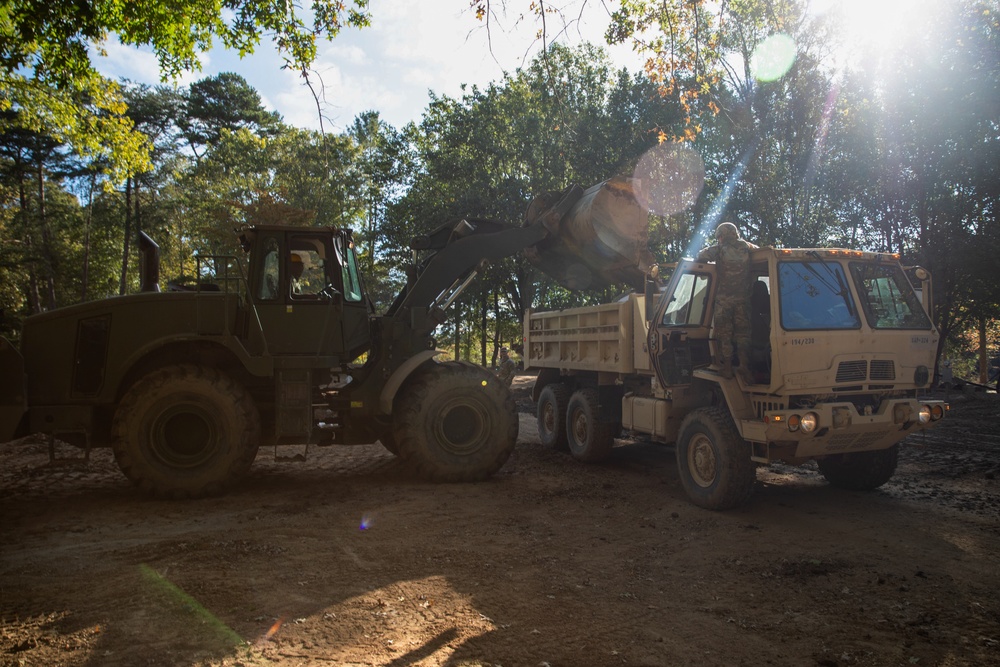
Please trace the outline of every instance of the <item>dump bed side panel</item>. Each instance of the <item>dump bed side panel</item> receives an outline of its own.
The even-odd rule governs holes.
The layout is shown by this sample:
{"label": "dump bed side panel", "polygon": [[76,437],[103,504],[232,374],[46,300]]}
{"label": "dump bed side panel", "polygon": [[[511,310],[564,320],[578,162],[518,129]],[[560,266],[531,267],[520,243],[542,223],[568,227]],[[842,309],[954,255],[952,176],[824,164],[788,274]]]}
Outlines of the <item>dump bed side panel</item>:
{"label": "dump bed side panel", "polygon": [[636,354],[645,359],[644,369],[649,367],[648,355],[636,334],[636,322],[642,323],[643,296],[634,294],[618,302],[557,311],[537,312],[528,311],[525,320],[525,368],[554,368],[567,371],[605,372],[627,374],[636,373]]}

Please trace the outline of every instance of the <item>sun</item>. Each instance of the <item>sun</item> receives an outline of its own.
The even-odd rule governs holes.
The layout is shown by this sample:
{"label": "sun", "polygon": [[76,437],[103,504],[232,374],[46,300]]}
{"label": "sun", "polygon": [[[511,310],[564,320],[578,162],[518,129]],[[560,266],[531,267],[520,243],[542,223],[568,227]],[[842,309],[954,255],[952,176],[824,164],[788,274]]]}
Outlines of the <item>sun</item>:
{"label": "sun", "polygon": [[815,16],[830,20],[840,42],[840,57],[847,60],[865,57],[902,47],[920,36],[934,7],[941,0],[813,0],[809,5],[809,11]]}

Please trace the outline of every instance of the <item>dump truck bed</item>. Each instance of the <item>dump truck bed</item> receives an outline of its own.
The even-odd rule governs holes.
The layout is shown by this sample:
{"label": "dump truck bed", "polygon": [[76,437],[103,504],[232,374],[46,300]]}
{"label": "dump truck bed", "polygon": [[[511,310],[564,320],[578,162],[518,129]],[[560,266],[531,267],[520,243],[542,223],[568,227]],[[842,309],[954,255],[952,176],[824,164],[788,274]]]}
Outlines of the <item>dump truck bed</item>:
{"label": "dump truck bed", "polygon": [[584,371],[626,374],[652,372],[646,341],[647,330],[644,318],[645,296],[634,293],[617,302],[555,311],[536,312],[528,310],[524,319],[525,368],[556,368],[568,371]]}

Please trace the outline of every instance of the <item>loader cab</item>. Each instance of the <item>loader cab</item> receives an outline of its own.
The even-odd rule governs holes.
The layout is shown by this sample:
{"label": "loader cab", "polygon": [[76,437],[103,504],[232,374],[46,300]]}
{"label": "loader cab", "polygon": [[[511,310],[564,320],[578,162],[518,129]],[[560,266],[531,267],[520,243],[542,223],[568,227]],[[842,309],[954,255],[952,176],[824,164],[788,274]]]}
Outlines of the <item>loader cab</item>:
{"label": "loader cab", "polygon": [[250,252],[250,293],[270,353],[284,355],[336,356],[342,361],[351,361],[370,347],[369,306],[358,269],[356,255],[350,231],[331,228],[297,228],[277,226],[261,226],[244,231],[244,245]]}

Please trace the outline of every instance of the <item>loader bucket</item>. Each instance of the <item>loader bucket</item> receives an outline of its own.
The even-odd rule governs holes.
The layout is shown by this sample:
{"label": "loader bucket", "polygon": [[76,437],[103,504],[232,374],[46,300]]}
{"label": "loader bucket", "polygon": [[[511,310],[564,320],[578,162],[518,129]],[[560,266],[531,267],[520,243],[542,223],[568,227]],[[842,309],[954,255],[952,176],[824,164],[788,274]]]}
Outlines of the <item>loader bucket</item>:
{"label": "loader bucket", "polygon": [[525,225],[542,224],[549,230],[548,237],[523,251],[527,259],[566,288],[573,290],[599,289],[608,285],[625,283],[637,289],[642,289],[645,273],[653,261],[648,249],[648,211],[637,201],[634,180],[616,176],[584,191],[576,185],[559,192],[547,192],[533,199],[526,214]]}

